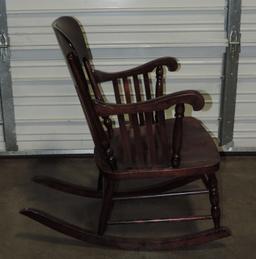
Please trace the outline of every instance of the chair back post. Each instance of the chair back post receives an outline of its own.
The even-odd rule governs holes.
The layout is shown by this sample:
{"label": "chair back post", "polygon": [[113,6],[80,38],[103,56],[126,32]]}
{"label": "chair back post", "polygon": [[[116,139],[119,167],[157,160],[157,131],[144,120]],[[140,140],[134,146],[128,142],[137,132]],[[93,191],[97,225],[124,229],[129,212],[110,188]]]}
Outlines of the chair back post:
{"label": "chair back post", "polygon": [[[93,69],[90,62],[91,56],[89,48],[88,48],[84,39],[80,24],[72,17],[64,16],[54,21],[53,28],[62,51],[67,63],[71,75],[83,110],[97,151],[107,161],[107,165],[111,167],[112,169],[115,168],[114,163],[115,159],[110,147],[109,138],[105,131],[98,115],[95,110],[94,101],[92,98],[92,91],[96,99],[103,101],[103,98],[93,74]],[[112,121],[107,117],[103,119],[109,133],[112,131]]]}
{"label": "chair back post", "polygon": [[[92,86],[92,89],[94,93],[96,99],[104,102],[104,98],[103,97],[96,81],[93,73],[93,69],[90,61],[88,58],[84,58],[83,61],[88,78]],[[103,123],[106,128],[108,133],[108,137],[111,138],[113,133],[113,129],[112,127],[113,123],[111,119],[107,116],[104,116],[103,119]]]}

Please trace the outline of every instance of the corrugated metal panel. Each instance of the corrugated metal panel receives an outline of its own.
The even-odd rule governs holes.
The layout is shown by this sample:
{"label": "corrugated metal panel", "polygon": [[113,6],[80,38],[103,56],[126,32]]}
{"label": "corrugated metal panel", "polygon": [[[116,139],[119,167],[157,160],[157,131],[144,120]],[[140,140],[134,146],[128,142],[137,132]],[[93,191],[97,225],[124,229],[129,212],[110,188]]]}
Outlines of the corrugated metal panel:
{"label": "corrugated metal panel", "polygon": [[5,151],[5,143],[4,139],[3,126],[2,112],[1,107],[2,107],[1,98],[0,99],[0,151]]}
{"label": "corrugated metal panel", "polygon": [[[106,0],[94,1],[90,0],[84,1],[79,0],[69,1],[28,1],[7,0],[9,30],[12,54],[11,63],[16,120],[17,139],[20,150],[43,149],[92,149],[93,145],[74,89],[51,27],[52,21],[60,15],[73,15],[81,21],[85,28],[96,67],[102,70],[112,71],[129,68],[160,56],[174,56],[178,58],[182,66],[180,72],[168,74],[166,92],[188,89],[197,89],[205,93],[207,104],[205,110],[196,114],[204,121],[211,132],[217,137],[220,85],[221,87],[222,57],[227,43],[224,30],[225,10],[225,0],[196,0],[192,1],[184,0],[148,0],[138,1],[132,0],[112,1]],[[109,84],[107,88],[107,97],[110,101],[113,97],[113,91]]]}
{"label": "corrugated metal panel", "polygon": [[0,151],[5,151],[5,143],[4,139],[3,128],[1,124],[0,127]]}
{"label": "corrugated metal panel", "polygon": [[0,151],[10,150],[8,148],[13,147],[12,143],[16,141],[12,141],[12,140],[5,142],[7,136],[11,136],[14,130],[12,125],[7,125],[3,122],[11,122],[13,113],[10,108],[11,104],[11,93],[10,89],[11,85],[10,86],[9,59],[8,38],[7,19],[6,14],[5,1],[0,1]]}
{"label": "corrugated metal panel", "polygon": [[241,30],[241,53],[239,63],[238,85],[237,88],[237,97],[236,116],[234,132],[234,144],[236,149],[243,148],[250,150],[255,149],[256,145],[256,74],[256,4],[254,0],[243,0],[242,3]]}
{"label": "corrugated metal panel", "polygon": [[[1,85],[0,88],[0,151],[6,150],[5,149],[4,136],[3,131],[3,127],[2,110],[2,103],[1,99],[2,101],[1,90]],[[2,21],[1,18],[3,17],[1,13],[4,8],[3,9],[2,4],[0,1],[0,9],[1,7],[0,16],[1,14],[0,22]],[[2,61],[2,58],[0,61],[0,72],[2,75],[2,69],[6,69],[1,67],[2,63],[1,65]],[[0,80],[0,85],[1,83],[1,79],[2,81],[1,75]],[[2,27],[1,24],[0,27]]]}
{"label": "corrugated metal panel", "polygon": [[4,139],[3,126],[2,114],[1,107],[1,97],[0,99],[0,151],[4,151],[5,149],[5,143]]}

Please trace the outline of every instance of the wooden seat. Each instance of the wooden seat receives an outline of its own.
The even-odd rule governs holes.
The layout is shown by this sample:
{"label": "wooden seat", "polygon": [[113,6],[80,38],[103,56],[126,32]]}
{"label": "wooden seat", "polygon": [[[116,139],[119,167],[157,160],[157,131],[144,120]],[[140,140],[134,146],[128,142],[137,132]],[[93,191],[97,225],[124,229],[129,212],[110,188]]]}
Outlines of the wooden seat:
{"label": "wooden seat", "polygon": [[[180,155],[182,159],[179,167],[174,170],[171,164],[172,150],[172,140],[171,135],[175,120],[171,119],[166,120],[166,125],[167,137],[166,142],[168,142],[167,153],[163,152],[159,127],[157,123],[153,126],[153,139],[156,149],[156,154],[155,161],[152,161],[148,145],[148,138],[145,126],[141,126],[141,131],[140,140],[138,140],[134,137],[134,131],[127,125],[128,137],[128,141],[131,148],[131,154],[127,157],[125,153],[120,129],[114,129],[113,137],[111,140],[111,147],[116,155],[117,164],[116,177],[121,177],[120,174],[122,175],[129,174],[131,178],[133,173],[136,178],[141,172],[144,177],[154,177],[156,169],[160,173],[163,169],[162,177],[174,175],[203,174],[215,172],[219,168],[220,158],[216,146],[211,137],[206,131],[199,120],[192,117],[187,117],[183,119],[183,144]],[[135,145],[137,141],[141,142],[141,148]],[[108,170],[103,168],[101,169],[106,171]],[[112,173],[111,169],[108,173]]]}
{"label": "wooden seat", "polygon": [[[202,110],[204,103],[204,98],[199,92],[192,90],[181,91],[165,95],[163,90],[165,82],[165,68],[172,72],[176,71],[179,65],[176,59],[172,57],[165,57],[156,59],[145,64],[128,70],[111,73],[96,70],[93,65],[90,50],[84,40],[80,24],[73,17],[60,17],[52,24],[65,58],[76,88],[95,146],[95,161],[99,170],[98,185],[95,189],[69,183],[52,177],[36,176],[33,180],[38,183],[58,190],[86,197],[102,199],[101,211],[99,217],[98,229],[95,234],[90,230],[82,229],[35,209],[23,209],[21,213],[57,231],[81,240],[102,245],[126,249],[165,250],[201,244],[231,235],[230,231],[220,225],[220,213],[216,173],[219,167],[220,159],[217,149],[212,139],[200,121],[192,117],[185,117],[185,104],[192,106],[194,111]],[[198,194],[208,194],[211,208],[209,215],[199,215],[183,216],[176,218],[143,219],[111,221],[111,211],[115,200],[129,200],[151,198],[174,197],[184,195],[196,195]],[[213,219],[214,227],[207,230],[175,238],[129,238],[104,235],[107,225],[120,224],[131,224],[165,222],[178,222]],[[129,180],[147,179],[148,178],[161,179],[162,182],[141,188],[125,190],[117,188],[119,182]],[[201,180],[206,189],[183,191],[170,191],[197,180]],[[106,100],[104,93],[104,82],[111,82],[115,96],[115,102],[111,103]],[[174,106],[174,115],[168,110]]]}

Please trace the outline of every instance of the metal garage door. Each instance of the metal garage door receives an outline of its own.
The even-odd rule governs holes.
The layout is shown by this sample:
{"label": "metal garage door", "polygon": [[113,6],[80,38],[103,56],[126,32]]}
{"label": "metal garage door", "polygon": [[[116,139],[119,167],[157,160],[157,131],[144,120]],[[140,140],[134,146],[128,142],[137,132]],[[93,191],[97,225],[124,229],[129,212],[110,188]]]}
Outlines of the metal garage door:
{"label": "metal garage door", "polygon": [[[28,0],[24,1],[16,0],[7,0],[8,25],[11,48],[11,66],[16,122],[17,142],[20,150],[38,150],[43,152],[48,150],[88,152],[92,151],[93,144],[87,127],[74,89],[51,27],[52,20],[62,15],[69,15],[77,17],[85,27],[90,47],[94,56],[94,61],[97,68],[103,70],[111,71],[129,68],[160,56],[172,56],[177,57],[182,65],[180,71],[168,75],[166,92],[170,92],[185,89],[197,89],[204,93],[207,101],[204,111],[196,113],[205,123],[214,136],[217,136],[223,55],[227,43],[224,24],[225,18],[225,0],[157,0],[147,0],[139,1],[135,0],[117,1],[74,0],[50,1]],[[110,89],[106,97],[111,100],[114,94]]]}
{"label": "metal garage door", "polygon": [[248,151],[255,150],[256,144],[256,4],[254,0],[243,0],[242,3],[241,30],[241,51],[239,63],[239,67],[237,91],[237,99],[235,123],[234,136],[234,145],[236,149]]}

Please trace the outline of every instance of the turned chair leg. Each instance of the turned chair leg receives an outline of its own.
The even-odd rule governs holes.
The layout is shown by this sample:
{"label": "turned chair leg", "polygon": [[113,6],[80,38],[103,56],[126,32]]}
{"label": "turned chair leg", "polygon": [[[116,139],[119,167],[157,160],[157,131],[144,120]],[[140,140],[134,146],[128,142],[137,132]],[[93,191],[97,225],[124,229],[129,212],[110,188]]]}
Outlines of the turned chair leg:
{"label": "turned chair leg", "polygon": [[220,215],[219,198],[217,182],[217,179],[215,175],[213,174],[212,174],[208,176],[209,195],[211,206],[211,213],[215,229],[220,228]]}
{"label": "turned chair leg", "polygon": [[102,191],[103,187],[103,174],[101,170],[99,170],[99,173],[97,185],[97,191],[100,192]]}
{"label": "turned chair leg", "polygon": [[207,175],[206,174],[202,176],[201,179],[206,188],[209,189],[209,180]]}
{"label": "turned chair leg", "polygon": [[112,198],[114,189],[114,183],[113,181],[106,178],[103,178],[104,183],[103,186],[104,190],[102,204],[101,211],[99,219],[98,229],[98,233],[99,235],[103,235],[106,229],[108,219],[109,219],[111,213],[113,202]]}

